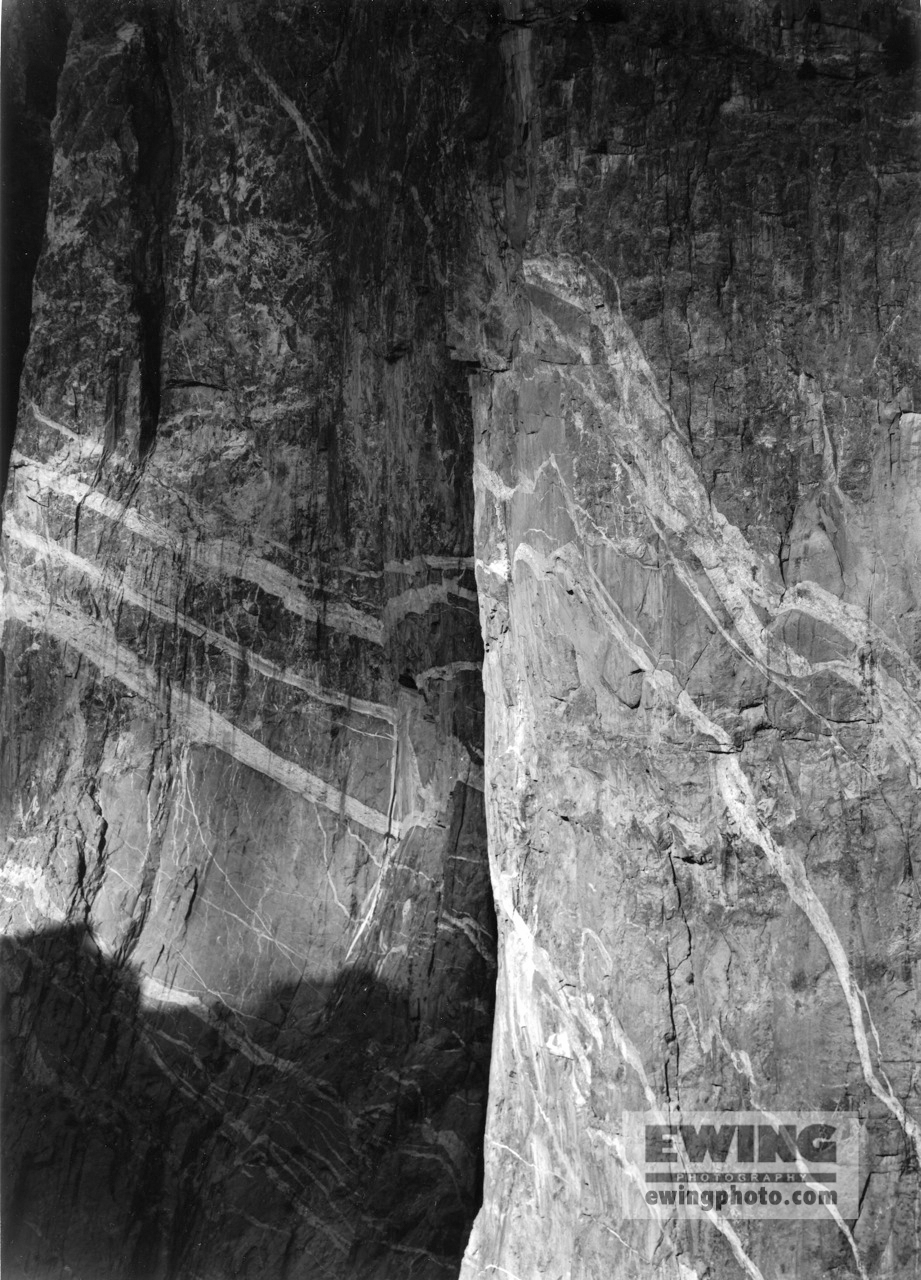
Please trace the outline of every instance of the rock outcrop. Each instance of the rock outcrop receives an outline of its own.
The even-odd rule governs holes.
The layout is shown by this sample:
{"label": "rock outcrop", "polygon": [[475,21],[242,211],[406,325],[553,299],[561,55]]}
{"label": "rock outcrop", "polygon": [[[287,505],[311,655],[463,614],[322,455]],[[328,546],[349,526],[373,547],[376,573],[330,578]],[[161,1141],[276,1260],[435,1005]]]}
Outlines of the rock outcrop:
{"label": "rock outcrop", "polygon": [[[126,5],[72,2],[53,11],[71,29],[48,146],[53,163],[4,522],[6,1017],[4,1126],[7,1266],[35,1278],[412,1277],[698,1280],[914,1277],[921,1257],[917,847],[921,780],[919,131],[915,95],[918,25],[913,9],[883,3],[543,3]],[[857,1112],[864,1138],[857,1216],[776,1224],[712,1214],[679,1223],[649,1211],[625,1135],[627,1114]]]}
{"label": "rock outcrop", "polygon": [[[919,130],[899,28],[873,29],[874,9],[706,6],[707,13],[654,5],[632,21],[562,25],[516,33],[514,183],[509,184],[509,225],[520,227],[520,262],[510,284],[514,358],[475,385],[478,576],[485,642],[487,818],[501,943],[484,1200],[462,1275],[583,1278],[909,1276],[917,1270],[921,1099],[918,1095],[919,579],[921,516],[917,478]],[[646,1184],[626,1141],[624,1114],[804,1110],[859,1112],[865,1136],[857,1221],[735,1223],[722,1213],[678,1228],[643,1205]]]}
{"label": "rock outcrop", "polygon": [[457,182],[446,119],[456,122],[457,74],[437,25],[340,6],[111,6],[75,5],[51,135],[53,170],[6,512],[4,815],[13,853],[4,865],[7,996],[4,1243],[10,1276],[442,1276],[456,1272],[478,1202],[496,965],[483,807],[481,645],[473,569],[472,419],[466,375],[445,344],[446,258]]}

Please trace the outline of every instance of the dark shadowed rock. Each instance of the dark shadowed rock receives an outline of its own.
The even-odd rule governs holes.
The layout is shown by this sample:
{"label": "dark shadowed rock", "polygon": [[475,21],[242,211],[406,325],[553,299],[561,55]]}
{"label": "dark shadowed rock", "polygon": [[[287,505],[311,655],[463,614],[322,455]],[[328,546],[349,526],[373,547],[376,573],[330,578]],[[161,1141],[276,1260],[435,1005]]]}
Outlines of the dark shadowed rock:
{"label": "dark shadowed rock", "polygon": [[[447,263],[463,174],[446,131],[464,84],[449,29],[410,11],[351,13],[342,7],[87,5],[69,7],[70,41],[47,121],[53,166],[4,527],[7,553],[4,808],[15,856],[4,866],[9,952],[4,1248],[12,1274],[83,1277],[443,1276],[456,1273],[479,1198],[495,967],[495,929],[485,845],[480,631],[472,566],[472,420],[465,374],[445,345]],[[39,42],[51,9],[23,5],[10,20]]]}

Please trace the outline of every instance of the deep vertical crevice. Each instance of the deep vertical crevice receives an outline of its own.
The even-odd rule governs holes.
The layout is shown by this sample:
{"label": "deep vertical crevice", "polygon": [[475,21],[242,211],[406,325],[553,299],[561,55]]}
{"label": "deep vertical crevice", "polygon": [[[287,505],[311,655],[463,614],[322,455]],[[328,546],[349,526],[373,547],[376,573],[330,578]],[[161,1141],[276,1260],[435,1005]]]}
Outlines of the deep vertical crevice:
{"label": "deep vertical crevice", "polygon": [[171,97],[163,69],[164,37],[149,29],[144,36],[142,72],[131,82],[130,121],[138,146],[136,188],[137,211],[140,233],[134,270],[134,304],[140,327],[140,415],[139,454],[142,459],[154,444],[160,412],[161,388],[161,368],[165,306],[165,253],[172,196],[176,148]]}
{"label": "deep vertical crevice", "polygon": [[33,279],[42,245],[52,165],[51,125],[55,113],[58,81],[65,57],[71,22],[63,5],[53,0],[29,5],[15,1],[3,5],[0,56],[0,191],[0,293],[3,298],[0,319],[0,494],[5,490],[15,428],[21,373],[30,333]]}

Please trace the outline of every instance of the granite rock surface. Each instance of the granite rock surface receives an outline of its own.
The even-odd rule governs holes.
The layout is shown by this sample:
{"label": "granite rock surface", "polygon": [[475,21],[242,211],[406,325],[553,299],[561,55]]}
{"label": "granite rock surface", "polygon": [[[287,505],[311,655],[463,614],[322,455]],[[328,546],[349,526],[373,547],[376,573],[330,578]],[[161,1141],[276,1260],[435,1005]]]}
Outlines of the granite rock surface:
{"label": "granite rock surface", "polygon": [[69,37],[50,133],[50,190],[5,512],[5,930],[5,1274],[46,1277],[455,1276],[479,1198],[495,970],[495,928],[485,835],[480,631],[473,568],[472,417],[466,374],[445,345],[446,274],[458,175],[446,120],[457,117],[458,76],[439,28],[412,14],[321,6],[84,4],[68,9]]}
{"label": "granite rock surface", "polygon": [[[19,94],[52,162],[4,521],[5,1102],[5,1260],[13,1275],[54,1278],[409,1277],[618,1280],[909,1280],[921,1259],[917,849],[921,776],[919,131],[915,10],[885,3],[655,3],[103,4],[17,7],[19,67],[30,65],[34,16],[70,31],[52,113]],[[626,1113],[856,1111],[865,1131],[857,1218],[760,1225],[718,1215],[685,1225],[648,1213],[624,1137]]]}
{"label": "granite rock surface", "polygon": [[[462,1277],[658,1278],[909,1277],[918,1271],[921,1102],[918,1092],[919,586],[919,130],[911,58],[871,7],[811,6],[604,7],[610,20],[518,28],[512,49],[514,146],[508,161],[507,219],[517,238],[500,366],[474,381],[477,569],[485,645],[487,819],[501,945],[483,1200]],[[689,1112],[813,1111],[858,1113],[865,1137],[858,1214],[809,1222],[754,1222],[714,1212],[683,1225],[644,1204],[646,1187],[624,1116],[649,1111],[668,1124]]]}

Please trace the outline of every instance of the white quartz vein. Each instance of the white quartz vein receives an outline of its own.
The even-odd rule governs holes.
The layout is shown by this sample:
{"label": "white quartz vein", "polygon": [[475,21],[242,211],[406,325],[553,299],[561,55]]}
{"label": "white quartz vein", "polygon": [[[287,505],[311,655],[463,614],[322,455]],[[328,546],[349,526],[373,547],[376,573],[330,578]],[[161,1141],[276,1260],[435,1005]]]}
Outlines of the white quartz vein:
{"label": "white quartz vein", "polygon": [[725,756],[717,759],[715,765],[724,802],[739,831],[749,842],[763,851],[769,864],[784,884],[791,898],[804,913],[825,946],[837,976],[848,1010],[863,1076],[870,1089],[894,1117],[913,1144],[919,1160],[921,1160],[921,1126],[896,1096],[882,1069],[874,1070],[868,1032],[878,1041],[863,991],[854,979],[845,949],[824,906],[807,878],[804,866],[796,853],[777,844],[757,815],[756,802],[749,781],[736,757]]}
{"label": "white quartz vein", "polygon": [[[740,533],[712,506],[638,343],[624,320],[598,304],[591,318],[605,330],[608,365],[597,373],[589,349],[582,351],[583,365],[571,376],[610,428],[614,442],[628,445],[633,462],[623,464],[648,516],[665,538],[668,531],[680,534],[698,559],[754,661],[774,678],[813,673],[812,665],[774,636],[769,641],[755,605],[776,615],[783,601],[765,585],[762,562]],[[687,695],[675,697],[677,683],[672,675],[650,670],[650,658],[637,639],[625,634],[622,620],[606,601],[601,616],[649,678],[657,677],[687,717],[724,747],[725,755],[716,759],[724,802],[745,836],[762,849],[796,904],[804,911],[829,953],[847,1005],[863,1074],[871,1089],[897,1119],[921,1157],[921,1127],[896,1096],[883,1072],[874,1070],[868,1035],[876,1036],[865,997],[852,976],[845,949],[797,857],[779,847],[759,819],[751,789],[726,732],[710,720]],[[915,786],[921,776],[921,707],[914,693],[921,680],[909,658],[876,628],[872,637],[894,655],[903,670],[910,673],[908,690],[881,670],[876,684],[885,697],[887,714],[878,726],[913,772]],[[802,595],[814,611],[854,644],[854,661],[820,664],[860,688],[864,683],[856,653],[868,634],[867,618],[818,586],[810,583],[807,591],[794,593],[794,608]],[[601,290],[564,261],[537,260],[525,265],[530,278],[582,310],[588,293],[600,295]],[[506,500],[522,489],[532,493],[541,472],[556,461],[552,457],[541,464],[533,479],[510,486],[483,467],[483,487]],[[554,572],[555,560],[580,559],[577,547],[561,548],[554,557],[542,556],[526,545],[515,552],[536,572]],[[613,371],[624,408],[615,412],[601,380],[608,370]],[[682,577],[700,603],[705,604],[689,573]],[[598,583],[594,590],[596,608],[602,594]]]}
{"label": "white quartz vein", "polygon": [[467,588],[460,588],[448,579],[440,583],[430,584],[409,588],[386,602],[383,612],[385,627],[388,631],[400,620],[410,614],[424,614],[435,604],[441,603],[452,604],[459,608],[458,602],[477,602],[477,593]]}
{"label": "white quartz vein", "polygon": [[228,18],[237,40],[239,51],[254,73],[292,121],[304,145],[310,167],[327,197],[341,207],[352,207],[352,202],[345,201],[335,194],[331,188],[326,170],[330,153],[329,146],[315,122],[308,120],[255,56],[245,37],[239,4],[235,2],[227,6]]}
{"label": "white quartz vein", "polygon": [[[165,1039],[188,1051],[188,1046],[159,1030],[155,1032],[141,1023],[140,1036],[147,1051],[167,1078],[171,1079],[179,1091],[191,1101],[209,1108],[222,1116],[221,1127],[230,1139],[246,1145],[246,1149],[263,1146],[278,1163],[279,1168],[266,1160],[260,1166],[266,1177],[283,1193],[297,1213],[315,1229],[324,1235],[342,1252],[347,1252],[350,1243],[346,1217],[322,1178],[285,1152],[264,1133],[257,1133],[235,1116],[229,1115],[217,1089],[210,1085],[202,1089],[194,1087],[161,1052],[156,1039]],[[299,1175],[313,1183],[341,1225],[340,1230],[328,1220],[316,1214],[304,1200],[295,1180]]]}
{"label": "white quartz vein", "polygon": [[[784,597],[770,587],[761,559],[738,530],[714,507],[641,348],[622,315],[602,305],[603,291],[580,267],[562,258],[527,260],[525,278],[584,312],[588,298],[596,302],[591,312],[592,323],[604,332],[606,351],[605,365],[596,365],[587,344],[581,351],[582,363],[559,375],[587,399],[610,432],[609,438],[650,522],[662,536],[676,565],[682,561],[668,540],[670,534],[679,536],[702,567],[752,661],[775,680],[828,670],[862,692],[866,683],[858,655],[868,642],[892,656],[906,676],[905,685],[880,672],[887,713],[877,725],[912,772],[913,784],[921,787],[921,675],[909,655],[863,613],[814,583],[799,585]],[[813,665],[763,624],[758,608],[777,618],[783,606],[799,608],[801,599],[813,617],[819,617],[851,643],[852,658]],[[532,478],[524,477],[512,486],[485,468],[477,472],[482,485],[506,500],[518,491],[531,492],[549,460],[545,460]],[[712,614],[685,565],[682,580],[708,614]],[[606,540],[605,532],[592,522],[597,533]],[[617,386],[618,397],[611,396],[611,383]],[[552,317],[543,317],[552,328]]]}
{"label": "white quartz vein", "polygon": [[380,834],[395,834],[391,819],[292,762],[281,758],[180,686],[169,683],[117,641],[112,627],[81,614],[72,614],[61,608],[8,593],[4,604],[8,615],[78,650],[98,668],[101,674],[118,680],[123,686],[160,708],[169,707],[170,714],[190,740],[217,748],[296,794]]}
{"label": "white quartz vein", "polygon": [[[829,671],[864,692],[861,657],[868,642],[898,665],[903,684],[884,670],[876,685],[885,716],[878,732],[888,738],[918,784],[921,748],[918,730],[921,682],[911,659],[861,613],[814,584],[804,584],[782,596],[771,588],[760,559],[736,528],[714,509],[640,348],[620,315],[610,315],[600,298],[601,290],[564,259],[527,262],[526,276],[574,306],[585,311],[587,294],[592,294],[591,320],[605,331],[607,349],[604,363],[596,366],[586,345],[580,366],[554,371],[575,397],[584,396],[598,414],[649,521],[662,540],[682,582],[731,645],[779,684]],[[538,576],[555,576],[590,605],[649,680],[699,730],[720,745],[714,762],[723,803],[736,829],[761,851],[826,947],[846,1001],[863,1074],[871,1090],[891,1112],[921,1154],[920,1127],[894,1093],[881,1068],[874,1068],[870,1040],[879,1045],[865,996],[852,976],[844,948],[797,855],[778,846],[758,815],[755,799],[729,735],[702,712],[669,672],[661,672],[638,630],[628,623],[574,543],[548,554],[522,542],[515,550],[513,563],[524,563]],[[762,617],[776,618],[787,608],[809,613],[835,628],[852,650],[849,659],[812,663],[769,630]],[[478,461],[474,487],[499,503],[513,502],[519,494],[532,494],[548,465],[556,472],[575,529],[588,546],[598,540],[616,545],[577,503],[552,455],[530,476],[515,476],[511,483]],[[517,913],[506,877],[496,874],[497,905],[515,926],[503,949],[503,970],[512,964],[517,976],[512,986],[528,986],[527,968],[510,938],[524,942],[527,926]],[[608,1008],[606,1024],[624,1058],[639,1075],[650,1108],[659,1109],[640,1056]],[[678,547],[690,552],[731,621],[732,634],[705,598]],[[726,1237],[739,1263],[752,1278],[761,1276],[731,1226],[714,1213],[707,1216]],[[588,1031],[585,1007],[573,1019]],[[534,1031],[522,1025],[517,1033],[530,1042]],[[496,509],[498,529],[505,527],[504,513]],[[537,965],[538,949],[532,940],[531,963]],[[790,690],[807,706],[801,690]],[[507,751],[519,755],[510,738]]]}
{"label": "white quartz vein", "polygon": [[[758,1100],[759,1089],[748,1053],[743,1050],[736,1050],[729,1044],[718,1023],[714,1018],[713,1027],[723,1047],[729,1055],[736,1070],[745,1075],[750,1084],[752,1105],[764,1115],[769,1123],[779,1128],[781,1122],[775,1114]],[[858,1246],[854,1235],[835,1204],[826,1203],[820,1198],[821,1203],[847,1240],[861,1280],[871,1280],[859,1255]],[[796,1169],[802,1174],[804,1183],[819,1194],[826,1190],[825,1186],[812,1182],[808,1166],[797,1150],[795,1158]],[[686,1006],[681,1006],[696,1033],[697,1029]],[[698,1040],[703,1041],[698,1032]]]}
{"label": "white quartz vein", "polygon": [[[229,539],[195,538],[182,542],[182,554],[188,558],[188,570],[205,579],[231,577],[247,581],[280,600],[289,611],[309,621],[318,621],[331,628],[378,645],[384,642],[383,626],[379,619],[341,602],[318,602],[308,597],[299,578],[273,563],[257,556],[247,548]],[[17,483],[34,483],[36,499],[40,501],[42,494],[51,491],[71,499],[78,505],[110,519],[134,534],[174,555],[176,551],[176,532],[166,526],[100,493],[82,481],[15,452],[11,463],[17,469]]]}
{"label": "white quartz vein", "polygon": [[[588,1081],[592,1078],[588,1050],[582,1046],[582,1033],[587,1031],[590,1038],[601,1044],[603,1036],[602,1023],[588,1007],[580,995],[570,995],[568,989],[560,987],[559,976],[548,953],[536,941],[531,931],[512,903],[505,900],[500,887],[496,902],[508,916],[514,929],[508,941],[515,939],[519,955],[512,959],[507,948],[504,958],[504,965],[514,964],[517,984],[527,980],[527,972],[531,967],[545,977],[547,989],[558,994],[554,1003],[557,1015],[561,1015],[578,1063]],[[639,1078],[649,1109],[662,1117],[657,1097],[646,1073],[641,1053],[626,1035],[618,1019],[605,1000],[604,1005],[605,1016],[604,1023],[619,1054]],[[716,1210],[705,1211],[707,1219],[724,1236],[738,1262],[752,1280],[764,1280],[761,1271],[747,1254],[736,1231]],[[621,1139],[602,1130],[590,1130],[597,1136],[601,1136],[610,1145],[619,1147],[621,1162],[626,1172],[641,1190],[645,1189],[643,1174],[628,1161]],[[534,1032],[524,1032],[528,1039],[534,1039]],[[544,1114],[549,1133],[554,1132]]]}

